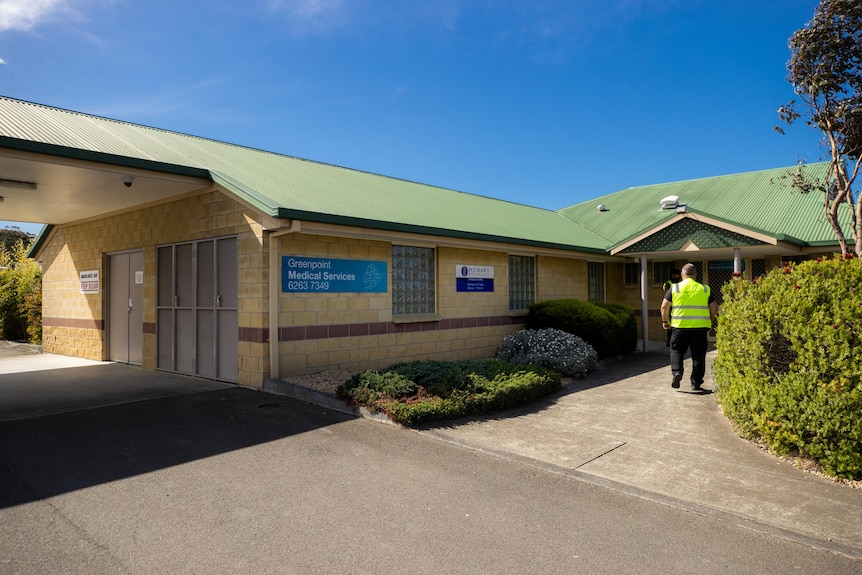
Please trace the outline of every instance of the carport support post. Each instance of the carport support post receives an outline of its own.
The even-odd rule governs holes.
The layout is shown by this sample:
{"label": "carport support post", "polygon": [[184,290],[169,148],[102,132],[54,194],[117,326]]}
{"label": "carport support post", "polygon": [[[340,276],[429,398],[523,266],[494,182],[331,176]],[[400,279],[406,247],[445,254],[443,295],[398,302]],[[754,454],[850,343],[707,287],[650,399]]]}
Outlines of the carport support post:
{"label": "carport support post", "polygon": [[641,287],[642,309],[642,324],[643,344],[642,351],[647,353],[649,340],[648,327],[648,306],[647,283],[647,258],[646,254],[641,254],[640,258],[641,268]]}

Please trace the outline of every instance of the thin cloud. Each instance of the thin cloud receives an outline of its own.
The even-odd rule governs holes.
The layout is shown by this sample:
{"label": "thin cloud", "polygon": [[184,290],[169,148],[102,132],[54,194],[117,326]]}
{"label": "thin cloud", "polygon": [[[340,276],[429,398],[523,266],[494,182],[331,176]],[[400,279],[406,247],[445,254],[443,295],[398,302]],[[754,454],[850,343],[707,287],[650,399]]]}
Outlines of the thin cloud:
{"label": "thin cloud", "polygon": [[344,0],[273,0],[270,4],[270,10],[277,13],[282,13],[286,15],[288,21],[295,32],[300,33],[320,34],[346,26],[350,21],[350,8]]}
{"label": "thin cloud", "polygon": [[63,8],[66,0],[0,0],[0,32],[10,30],[19,30],[26,31],[41,23]]}
{"label": "thin cloud", "polygon": [[141,122],[143,118],[172,116],[180,112],[193,113],[195,108],[194,103],[200,98],[200,94],[204,94],[216,87],[230,82],[232,78],[226,76],[204,79],[192,84],[181,86],[171,91],[147,98],[115,102],[105,105],[93,106],[88,112],[101,116],[112,118],[136,118]]}

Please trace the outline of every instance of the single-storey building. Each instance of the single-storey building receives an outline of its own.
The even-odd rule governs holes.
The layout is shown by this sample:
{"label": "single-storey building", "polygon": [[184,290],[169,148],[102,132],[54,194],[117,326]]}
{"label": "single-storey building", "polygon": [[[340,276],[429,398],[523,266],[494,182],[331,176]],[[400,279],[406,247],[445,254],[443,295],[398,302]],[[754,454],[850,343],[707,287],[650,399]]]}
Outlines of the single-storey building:
{"label": "single-storey building", "polygon": [[[787,168],[628,189],[555,211],[518,204],[13,99],[0,96],[0,219],[47,223],[30,251],[43,267],[43,351],[120,362],[261,388],[264,381],[336,368],[354,371],[412,359],[458,359],[491,356],[503,337],[520,328],[530,303],[563,297],[625,303],[637,309],[642,339],[662,339],[657,311],[669,270],[691,260],[700,266],[703,280],[718,289],[735,271],[750,279],[787,260],[835,252],[838,245],[822,214],[822,195],[794,193],[777,183]],[[828,166],[816,163],[806,168],[821,177]]]}

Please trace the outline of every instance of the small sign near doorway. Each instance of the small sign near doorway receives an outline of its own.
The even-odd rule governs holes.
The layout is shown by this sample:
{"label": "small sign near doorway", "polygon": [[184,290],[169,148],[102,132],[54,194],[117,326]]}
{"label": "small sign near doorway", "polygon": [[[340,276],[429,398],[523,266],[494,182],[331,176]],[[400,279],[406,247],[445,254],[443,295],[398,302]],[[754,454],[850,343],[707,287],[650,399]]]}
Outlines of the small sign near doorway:
{"label": "small sign near doorway", "polygon": [[99,270],[92,270],[90,271],[86,271],[80,272],[80,294],[96,294],[100,293],[100,285]]}

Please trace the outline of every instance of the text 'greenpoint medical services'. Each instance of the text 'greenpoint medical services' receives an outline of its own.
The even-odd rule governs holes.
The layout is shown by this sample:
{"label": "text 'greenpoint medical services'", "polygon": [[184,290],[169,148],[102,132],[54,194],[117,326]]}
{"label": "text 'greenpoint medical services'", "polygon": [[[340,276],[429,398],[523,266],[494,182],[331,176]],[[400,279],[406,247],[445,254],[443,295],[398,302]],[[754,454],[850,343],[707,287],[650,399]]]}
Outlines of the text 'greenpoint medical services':
{"label": "text 'greenpoint medical services'", "polygon": [[356,260],[294,256],[282,256],[282,292],[303,293],[318,293],[371,292],[378,293],[387,291],[387,262],[372,260]]}

